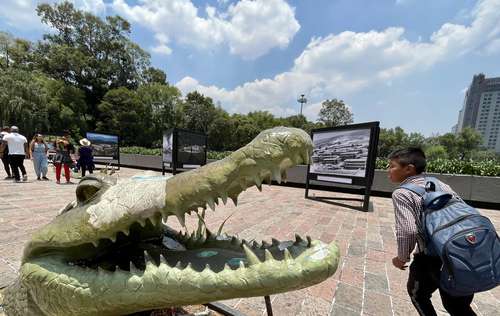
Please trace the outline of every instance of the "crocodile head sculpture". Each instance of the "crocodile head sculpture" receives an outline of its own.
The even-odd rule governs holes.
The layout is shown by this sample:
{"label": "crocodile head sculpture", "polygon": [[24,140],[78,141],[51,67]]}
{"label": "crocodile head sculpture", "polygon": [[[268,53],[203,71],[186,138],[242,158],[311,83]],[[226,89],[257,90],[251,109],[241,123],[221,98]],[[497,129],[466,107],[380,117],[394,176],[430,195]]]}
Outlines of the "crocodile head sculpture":
{"label": "crocodile head sculpture", "polygon": [[[4,307],[7,315],[125,315],[141,311],[209,302],[239,297],[263,296],[307,287],[323,281],[335,272],[339,257],[338,246],[298,236],[293,241],[247,242],[220,232],[212,233],[202,224],[206,208],[215,209],[215,205],[230,198],[236,204],[239,193],[255,184],[260,190],[263,181],[274,179],[280,183],[286,176],[286,169],[303,162],[307,163],[312,150],[311,139],[303,130],[279,127],[263,131],[250,143],[224,159],[170,178],[144,175],[118,181],[105,175],[83,177],[76,190],[76,200],[64,208],[54,220],[36,232],[25,247],[18,278],[4,292]],[[176,216],[184,228],[185,213],[198,213],[200,226],[193,234],[179,232],[164,224]]]}

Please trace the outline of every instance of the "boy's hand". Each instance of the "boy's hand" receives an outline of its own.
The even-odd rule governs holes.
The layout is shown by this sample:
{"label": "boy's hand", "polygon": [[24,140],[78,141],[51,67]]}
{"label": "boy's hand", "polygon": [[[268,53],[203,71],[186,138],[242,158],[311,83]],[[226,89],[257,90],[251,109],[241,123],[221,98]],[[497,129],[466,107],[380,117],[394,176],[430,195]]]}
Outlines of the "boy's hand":
{"label": "boy's hand", "polygon": [[397,268],[401,270],[405,270],[407,267],[406,262],[402,261],[397,257],[394,257],[392,260],[393,265]]}

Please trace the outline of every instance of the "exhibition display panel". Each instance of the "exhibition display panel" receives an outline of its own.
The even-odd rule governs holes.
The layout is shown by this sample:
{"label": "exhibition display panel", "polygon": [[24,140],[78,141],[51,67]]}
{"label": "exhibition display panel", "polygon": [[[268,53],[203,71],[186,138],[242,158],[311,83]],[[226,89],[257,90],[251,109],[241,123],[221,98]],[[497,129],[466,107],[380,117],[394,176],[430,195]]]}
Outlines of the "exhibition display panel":
{"label": "exhibition display panel", "polygon": [[120,162],[119,140],[119,136],[115,135],[97,133],[93,132],[87,132],[86,137],[92,144],[94,158],[94,162],[99,163],[115,165],[119,166]]}
{"label": "exhibition display panel", "polygon": [[306,179],[306,190],[305,197],[309,198],[308,194],[310,181],[314,181],[336,183],[343,185],[360,187],[364,188],[363,210],[368,210],[369,200],[369,196],[374,175],[376,155],[379,135],[379,122],[370,122],[366,123],[311,130],[311,136],[313,143],[313,151]]}
{"label": "exhibition display panel", "polygon": [[163,136],[162,157],[162,170],[164,175],[166,169],[172,169],[172,173],[175,174],[178,169],[191,169],[199,167],[206,164],[207,158],[207,135],[201,133],[183,129],[173,128],[166,131]]}

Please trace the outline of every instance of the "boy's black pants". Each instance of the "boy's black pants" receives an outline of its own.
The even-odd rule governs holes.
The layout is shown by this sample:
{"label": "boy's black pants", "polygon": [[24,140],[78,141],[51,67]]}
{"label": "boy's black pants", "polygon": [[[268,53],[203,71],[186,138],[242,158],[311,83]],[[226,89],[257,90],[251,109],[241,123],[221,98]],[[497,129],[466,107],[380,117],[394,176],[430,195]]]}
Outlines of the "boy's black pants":
{"label": "boy's black pants", "polygon": [[22,178],[21,177],[19,170],[23,176],[26,175],[26,171],[24,165],[24,163],[25,155],[9,155],[9,158],[12,170],[15,180],[19,180]]}
{"label": "boy's black pants", "polygon": [[[440,257],[433,257],[422,254],[416,254],[413,261],[410,266],[409,278],[407,285],[407,289],[413,304],[421,316],[433,316],[437,315],[431,301],[432,293],[436,291],[439,287],[440,270],[442,263]],[[470,305],[474,295],[457,297],[449,295],[444,291],[439,289],[443,305],[447,311],[452,316],[476,316]]]}

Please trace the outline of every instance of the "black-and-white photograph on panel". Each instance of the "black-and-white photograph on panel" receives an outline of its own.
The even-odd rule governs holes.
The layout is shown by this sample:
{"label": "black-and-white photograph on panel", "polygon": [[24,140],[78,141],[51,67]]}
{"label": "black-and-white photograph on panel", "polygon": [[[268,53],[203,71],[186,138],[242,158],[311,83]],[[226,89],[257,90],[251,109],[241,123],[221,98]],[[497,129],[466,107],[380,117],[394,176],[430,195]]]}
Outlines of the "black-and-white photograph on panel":
{"label": "black-and-white photograph on panel", "polygon": [[353,177],[366,177],[367,163],[369,154],[370,138],[371,128],[366,129],[344,130],[337,130],[313,133],[313,141],[314,147],[310,169],[310,173],[329,175],[335,175]]}
{"label": "black-and-white photograph on panel", "polygon": [[173,159],[173,139],[174,135],[173,130],[172,130],[165,132],[163,136],[163,162],[172,163]]}

